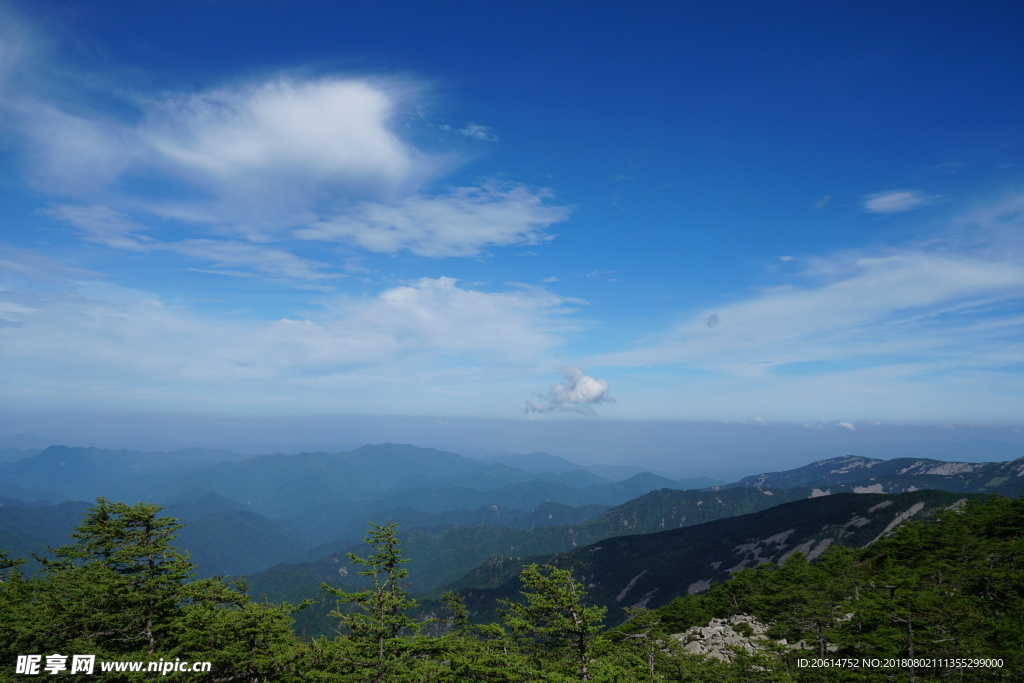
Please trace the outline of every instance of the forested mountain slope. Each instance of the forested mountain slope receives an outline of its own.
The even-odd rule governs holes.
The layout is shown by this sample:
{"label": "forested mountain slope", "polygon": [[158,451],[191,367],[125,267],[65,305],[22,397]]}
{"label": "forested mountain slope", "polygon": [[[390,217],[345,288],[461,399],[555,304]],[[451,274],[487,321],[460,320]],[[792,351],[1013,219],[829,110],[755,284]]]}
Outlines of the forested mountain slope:
{"label": "forested mountain slope", "polygon": [[795,501],[757,512],[658,533],[608,538],[563,554],[528,557],[524,555],[492,559],[445,588],[463,594],[469,606],[485,619],[492,617],[498,600],[515,596],[520,567],[530,563],[549,564],[573,571],[588,588],[594,602],[609,608],[613,621],[625,606],[662,606],[678,596],[706,591],[712,582],[726,580],[735,572],[767,562],[779,562],[797,551],[814,558],[833,544],[855,547],[865,546],[906,520],[926,517],[963,499],[965,495],[933,490],[898,494],[840,494]]}
{"label": "forested mountain slope", "polygon": [[[810,489],[770,490],[739,488],[720,491],[686,491],[663,489],[643,495],[576,524],[538,527],[526,529],[492,525],[415,527],[401,527],[404,552],[418,560],[408,566],[410,591],[420,593],[430,591],[445,583],[454,581],[491,557],[502,556],[522,557],[561,552],[616,536],[650,533],[697,524],[765,509],[785,502],[808,498]],[[313,592],[321,582],[333,580],[347,563],[347,552],[359,552],[361,543],[339,542],[321,546],[305,555],[320,553],[314,561],[278,566],[247,578],[255,595],[266,595],[273,600],[296,600],[310,595],[297,590],[300,585]],[[399,521],[392,518],[380,518],[385,522]]]}

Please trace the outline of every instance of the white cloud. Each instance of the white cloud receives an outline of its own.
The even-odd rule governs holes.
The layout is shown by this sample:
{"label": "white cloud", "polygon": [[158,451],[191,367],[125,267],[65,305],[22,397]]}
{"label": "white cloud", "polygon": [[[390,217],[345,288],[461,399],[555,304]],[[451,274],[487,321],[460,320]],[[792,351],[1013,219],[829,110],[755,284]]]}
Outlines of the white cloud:
{"label": "white cloud", "polygon": [[557,334],[575,328],[560,318],[582,301],[557,296],[542,288],[523,287],[507,292],[493,293],[461,288],[453,277],[422,278],[411,284],[386,290],[370,303],[341,301],[339,305],[349,311],[348,320],[361,329],[384,329],[389,335],[411,342],[412,349],[421,348],[460,354],[482,351],[507,359],[530,359],[558,343]]}
{"label": "white cloud", "polygon": [[615,401],[609,394],[609,385],[607,381],[585,375],[578,367],[570,366],[563,370],[563,382],[551,387],[547,392],[536,394],[534,400],[528,401],[524,409],[526,413],[575,412],[587,415],[594,415],[593,406],[603,403],[614,403]]}
{"label": "white cloud", "polygon": [[547,227],[568,218],[569,208],[545,204],[547,193],[533,191],[522,185],[499,185],[490,183],[480,187],[461,187],[442,195],[429,196],[415,195],[389,203],[369,202],[358,204],[343,214],[317,222],[294,233],[300,239],[353,243],[366,250],[381,253],[404,251],[427,257],[472,256],[489,247],[519,244],[534,244],[551,239],[551,235],[544,232]]}
{"label": "white cloud", "polygon": [[[570,208],[551,204],[551,193],[508,182],[488,182],[438,193],[423,190],[424,184],[458,161],[453,154],[426,153],[399,136],[399,118],[421,94],[415,83],[393,79],[283,77],[230,87],[123,102],[137,111],[131,118],[100,113],[69,100],[58,105],[30,94],[2,101],[23,140],[38,188],[78,200],[52,208],[51,215],[78,225],[90,240],[117,248],[136,249],[146,240],[142,226],[154,218],[259,243],[293,239],[337,241],[370,252],[389,253],[406,250],[423,257],[473,256],[488,248],[551,240],[546,228],[569,217]],[[496,139],[488,127],[472,122],[459,132],[482,141]]]}
{"label": "white cloud", "polygon": [[863,202],[864,210],[869,213],[885,214],[905,212],[931,203],[938,198],[920,190],[890,190],[866,195]]}
{"label": "white cloud", "polygon": [[[324,194],[341,192],[349,196],[392,191],[417,183],[436,171],[442,161],[424,154],[394,133],[394,117],[415,90],[411,84],[361,79],[327,78],[312,80],[280,78],[237,86],[125,103],[137,107],[138,115],[130,121],[88,111],[74,111],[28,96],[10,105],[28,139],[34,142],[32,154],[38,182],[46,189],[77,197],[93,197],[115,191],[119,180],[139,176],[176,184],[193,196],[183,202],[212,221],[252,221],[272,223],[323,199]],[[143,198],[121,197],[127,204],[140,204]],[[153,202],[152,210],[160,210],[161,202]],[[269,218],[259,218],[271,209]]]}
{"label": "white cloud", "polygon": [[851,431],[856,431],[856,427],[852,423],[848,422],[840,422],[836,424],[842,428]]}
{"label": "white cloud", "polygon": [[362,185],[369,182],[390,187],[408,181],[422,155],[399,139],[390,127],[397,108],[407,94],[399,84],[335,78],[307,81],[284,78],[272,81],[169,99],[154,106],[138,132],[154,151],[154,163],[165,163],[196,179],[215,182],[223,193],[233,194],[240,185],[248,197],[254,191],[281,192],[280,182],[292,191],[310,191],[323,184]]}

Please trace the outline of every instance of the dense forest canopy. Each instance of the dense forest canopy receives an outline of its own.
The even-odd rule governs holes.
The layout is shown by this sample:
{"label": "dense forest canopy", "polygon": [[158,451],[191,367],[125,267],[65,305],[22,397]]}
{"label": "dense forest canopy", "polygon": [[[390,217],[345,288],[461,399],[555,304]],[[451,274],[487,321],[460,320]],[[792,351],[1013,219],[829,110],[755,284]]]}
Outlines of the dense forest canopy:
{"label": "dense forest canopy", "polygon": [[[476,623],[460,595],[448,592],[437,610],[424,610],[405,589],[406,565],[396,524],[372,525],[366,540],[372,552],[365,557],[351,554],[352,572],[364,580],[355,592],[327,584],[318,599],[333,604],[337,629],[333,637],[305,638],[293,632],[293,615],[309,604],[274,604],[248,596],[245,584],[217,578],[194,579],[194,565],[173,544],[182,525],[152,504],[127,505],[100,498],[87,512],[68,545],[56,549],[33,576],[22,574],[23,559],[0,553],[0,680],[25,680],[15,669],[37,654],[37,672],[44,674],[48,655],[94,654],[97,661],[210,662],[210,672],[169,671],[167,680],[214,681],[733,681],[1018,680],[1024,661],[1024,499],[994,496],[941,512],[931,521],[905,523],[889,536],[859,550],[833,546],[813,562],[796,552],[780,566],[771,564],[745,569],[701,595],[683,597],[657,610],[629,609],[627,621],[616,628],[603,628],[606,611],[590,602],[585,586],[568,570],[532,564],[522,570],[519,597],[503,602],[494,623]],[[732,628],[740,642],[726,658],[694,654],[695,627],[743,614]],[[107,674],[114,680],[136,680],[165,675],[144,672]],[[764,635],[757,635],[749,622],[768,625]]]}

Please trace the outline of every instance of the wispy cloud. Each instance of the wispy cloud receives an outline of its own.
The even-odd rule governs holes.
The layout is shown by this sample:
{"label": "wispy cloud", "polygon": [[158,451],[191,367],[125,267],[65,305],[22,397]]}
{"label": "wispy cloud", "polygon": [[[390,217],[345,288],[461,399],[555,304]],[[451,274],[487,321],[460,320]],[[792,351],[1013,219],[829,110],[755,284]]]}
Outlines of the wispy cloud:
{"label": "wispy cloud", "polygon": [[[449,384],[475,387],[481,380],[469,369],[486,364],[492,377],[507,367],[534,368],[538,358],[548,357],[576,325],[565,316],[582,302],[560,297],[540,288],[512,287],[500,292],[463,287],[453,278],[427,278],[381,291],[371,298],[334,297],[327,300],[316,317],[261,320],[200,314],[174,306],[153,293],[121,287],[98,280],[75,280],[74,274],[50,270],[49,280],[57,284],[41,291],[24,268],[4,268],[0,275],[10,286],[0,294],[0,315],[7,324],[0,331],[9,371],[0,395],[14,391],[27,401],[34,396],[58,397],[64,391],[69,400],[84,400],[86,392],[99,401],[118,401],[137,393],[142,401],[203,395],[205,400],[243,401],[249,391],[277,409],[320,402],[333,395],[331,405],[357,412],[371,401],[380,408],[395,389],[392,383],[363,386],[369,376],[404,376],[403,382],[420,386],[409,395],[419,395],[427,379],[447,372]],[[298,387],[316,387],[306,398]],[[351,393],[354,382],[362,387],[359,394]]]}
{"label": "wispy cloud", "polygon": [[865,195],[863,199],[863,208],[867,213],[884,214],[899,213],[909,211],[934,202],[938,197],[919,190],[891,190]]}
{"label": "wispy cloud", "polygon": [[146,234],[146,228],[123,214],[104,205],[80,205],[58,204],[46,209],[43,213],[74,226],[80,230],[87,241],[125,250],[142,251],[153,245],[155,240]]}
{"label": "wispy cloud", "polygon": [[303,281],[336,279],[344,275],[332,271],[329,264],[302,258],[286,250],[235,240],[187,239],[176,242],[162,243],[153,248],[174,252],[197,260],[208,261],[221,268],[239,268],[271,277]]}
{"label": "wispy cloud", "polygon": [[389,203],[363,202],[334,217],[316,222],[295,232],[297,239],[329,241],[353,244],[371,252],[390,253],[405,251],[426,257],[475,256],[486,248],[519,244],[536,244],[553,238],[544,229],[568,218],[569,208],[545,204],[548,194],[531,190],[523,185],[488,183],[479,187],[461,187],[441,195],[413,195]]}
{"label": "wispy cloud", "polygon": [[474,123],[470,123],[459,131],[462,135],[470,138],[488,142],[494,142],[499,140],[498,136],[492,132],[492,128]]}
{"label": "wispy cloud", "polygon": [[192,260],[214,264],[218,268],[231,268],[237,270],[217,271],[223,274],[257,274],[292,280],[321,280],[342,277],[342,274],[332,273],[329,265],[300,257],[286,250],[237,240],[194,238],[175,241],[161,241],[147,234],[147,228],[109,207],[98,205],[56,205],[46,210],[47,214],[79,229],[85,240],[114,248],[139,252],[171,252],[187,257]]}
{"label": "wispy cloud", "polygon": [[[151,241],[144,226],[156,220],[206,240],[231,239],[219,248],[207,241],[200,250],[181,242],[173,251],[190,254],[239,252],[238,240],[263,244],[277,242],[278,251],[290,249],[293,239],[339,242],[353,249],[379,253],[406,251],[425,257],[474,256],[489,248],[542,242],[553,237],[545,229],[567,218],[571,208],[554,204],[552,193],[513,182],[482,181],[480,185],[436,191],[426,188],[459,161],[456,153],[426,153],[401,136],[399,121],[424,92],[416,82],[400,79],[284,76],[226,87],[121,101],[128,114],[94,111],[71,95],[58,103],[30,92],[0,100],[8,123],[18,128],[37,188],[74,201],[54,205],[48,214],[78,226],[88,240],[116,248],[138,250]],[[497,139],[487,126],[471,122],[459,133],[480,140]]]}
{"label": "wispy cloud", "polygon": [[[964,217],[927,247],[908,246],[880,251],[847,251],[799,261],[806,267],[800,275],[786,275],[782,284],[733,301],[689,313],[681,323],[630,348],[583,358],[588,367],[631,368],[681,377],[679,393],[648,399],[647,409],[655,411],[670,401],[686,415],[705,417],[742,412],[794,419],[809,415],[837,420],[846,415],[857,419],[946,413],[953,416],[969,402],[978,415],[1005,416],[1024,357],[1019,341],[1024,325],[1018,304],[1024,296],[1024,246],[1020,238],[1022,200],[1016,198]],[[767,415],[766,405],[778,411]]]}
{"label": "wispy cloud", "polygon": [[605,403],[614,403],[615,401],[609,394],[609,385],[607,381],[585,375],[579,367],[569,366],[563,370],[563,381],[545,392],[536,394],[533,400],[528,401],[524,409],[526,413],[575,412],[587,415],[595,415],[593,406]]}
{"label": "wispy cloud", "polygon": [[602,357],[598,364],[631,365],[680,362],[711,362],[721,368],[730,367],[737,371],[757,359],[772,358],[771,367],[800,362],[842,359],[881,352],[918,351],[951,344],[948,334],[932,337],[923,333],[930,326],[940,326],[947,333],[980,320],[972,316],[1003,303],[1013,303],[1024,291],[1024,271],[1018,263],[936,252],[898,252],[883,256],[842,255],[832,260],[820,259],[804,276],[816,282],[772,288],[756,296],[702,313],[669,334],[662,343]]}

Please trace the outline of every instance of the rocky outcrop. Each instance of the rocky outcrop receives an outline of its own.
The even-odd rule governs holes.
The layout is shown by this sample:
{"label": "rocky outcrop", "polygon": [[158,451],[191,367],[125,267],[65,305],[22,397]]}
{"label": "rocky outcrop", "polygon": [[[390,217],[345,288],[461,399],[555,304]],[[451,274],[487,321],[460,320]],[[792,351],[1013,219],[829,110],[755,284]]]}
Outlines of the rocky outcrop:
{"label": "rocky outcrop", "polygon": [[768,626],[747,615],[736,615],[725,619],[716,618],[711,620],[707,626],[693,627],[683,633],[675,634],[669,637],[682,643],[684,650],[689,653],[702,655],[725,661],[731,661],[735,654],[735,647],[752,655],[764,649],[771,642],[786,646],[786,641],[773,641],[766,636]]}
{"label": "rocky outcrop", "polygon": [[[727,618],[716,618],[711,620],[707,626],[693,627],[682,633],[670,635],[670,638],[680,642],[686,652],[705,656],[729,662],[734,658],[737,650],[751,654],[755,654],[770,648],[810,649],[806,642],[789,643],[786,639],[775,640],[766,636],[769,626],[760,622],[753,616],[740,614]],[[829,645],[827,650],[836,651],[835,646]]]}

